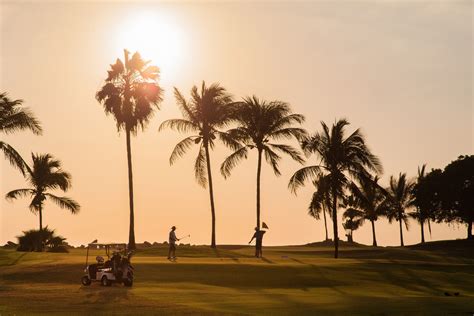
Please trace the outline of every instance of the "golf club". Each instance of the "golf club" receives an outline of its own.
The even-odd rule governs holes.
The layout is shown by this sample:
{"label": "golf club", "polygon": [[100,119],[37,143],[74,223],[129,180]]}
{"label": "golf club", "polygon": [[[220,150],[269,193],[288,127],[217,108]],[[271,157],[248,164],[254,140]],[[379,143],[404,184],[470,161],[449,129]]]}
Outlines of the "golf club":
{"label": "golf club", "polygon": [[190,236],[190,234],[187,235],[180,238],[178,239],[181,240],[185,238],[189,238]]}

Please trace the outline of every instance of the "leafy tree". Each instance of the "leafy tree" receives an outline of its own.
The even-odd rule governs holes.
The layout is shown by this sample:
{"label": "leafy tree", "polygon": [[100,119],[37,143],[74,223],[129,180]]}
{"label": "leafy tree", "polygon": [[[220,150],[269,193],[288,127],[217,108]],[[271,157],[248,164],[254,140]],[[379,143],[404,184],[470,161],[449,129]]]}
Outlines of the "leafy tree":
{"label": "leafy tree", "polygon": [[354,183],[350,186],[350,191],[356,200],[357,200],[358,208],[361,212],[361,216],[363,219],[371,222],[373,242],[373,246],[377,246],[375,223],[380,216],[384,215],[387,211],[386,192],[378,183],[379,178],[376,176],[374,177],[364,177],[359,180],[360,185],[359,186]]}
{"label": "leafy tree", "polygon": [[159,130],[169,127],[180,132],[193,132],[197,135],[188,136],[176,145],[170,157],[170,164],[173,164],[178,158],[182,156],[194,145],[199,145],[199,149],[194,168],[196,179],[201,186],[205,187],[209,182],[209,190],[212,221],[211,244],[212,249],[216,247],[216,238],[215,225],[216,221],[210,155],[210,151],[215,145],[216,136],[225,144],[235,150],[241,145],[232,139],[228,134],[219,130],[229,124],[232,120],[234,109],[231,96],[226,91],[223,87],[215,83],[207,88],[203,80],[200,92],[195,85],[191,91],[191,100],[187,101],[177,88],[175,88],[175,96],[178,106],[183,114],[183,119],[174,119],[168,120],[162,123]]}
{"label": "leafy tree", "polygon": [[[22,107],[23,100],[11,100],[6,93],[0,93],[0,131],[6,134],[11,134],[21,130],[29,130],[38,136],[43,132],[40,124],[29,109]],[[0,149],[4,154],[6,158],[10,163],[13,166],[20,170],[24,176],[26,169],[26,164],[18,152],[10,145],[0,140]]]}
{"label": "leafy tree", "polygon": [[260,228],[260,184],[262,161],[263,154],[266,160],[271,166],[276,176],[280,176],[279,163],[281,159],[280,153],[287,155],[299,163],[303,163],[303,158],[298,151],[290,145],[274,143],[281,139],[290,139],[294,138],[300,140],[306,135],[306,131],[302,128],[294,127],[294,124],[300,124],[304,122],[304,115],[292,113],[289,104],[279,101],[273,101],[269,102],[261,100],[255,96],[244,98],[243,102],[237,103],[237,109],[235,119],[239,126],[228,131],[229,135],[239,142],[243,144],[228,157],[224,161],[221,166],[221,172],[226,179],[230,175],[232,170],[238,163],[242,159],[247,158],[249,150],[257,149],[257,167],[256,210],[257,214],[256,219],[256,227]]}
{"label": "leafy tree", "polygon": [[459,156],[459,158],[446,166],[442,175],[441,202],[441,208],[437,215],[438,222],[442,221],[449,222],[455,222],[462,223],[467,225],[467,239],[473,239],[472,228],[474,220],[474,155]]}
{"label": "leafy tree", "polygon": [[313,194],[310,204],[308,208],[308,214],[318,220],[320,219],[320,214],[323,213],[325,232],[325,241],[329,240],[328,235],[326,212],[331,216],[332,216],[330,211],[331,207],[331,198],[329,178],[320,173],[314,181],[313,179],[313,184],[316,190]]}
{"label": "leafy tree", "polygon": [[80,206],[77,202],[70,198],[56,196],[48,191],[59,189],[65,192],[71,187],[71,175],[62,170],[60,161],[53,158],[50,154],[40,155],[32,154],[33,165],[31,169],[27,164],[25,167],[27,171],[25,177],[31,188],[26,188],[14,190],[6,194],[6,200],[13,200],[22,197],[32,197],[29,207],[31,212],[35,214],[39,214],[39,231],[43,231],[43,219],[42,214],[44,206],[44,201],[48,199],[55,203],[61,208],[69,210],[72,214],[76,214],[80,211]]}
{"label": "leafy tree", "polygon": [[388,194],[388,198],[387,203],[388,211],[386,215],[390,223],[394,220],[399,222],[400,240],[401,246],[404,246],[403,237],[402,222],[405,224],[407,231],[409,227],[407,209],[411,208],[414,204],[413,196],[412,194],[415,183],[407,178],[405,173],[400,173],[397,179],[391,175],[390,180],[390,184],[387,190]]}
{"label": "leafy tree", "polygon": [[301,145],[307,155],[315,154],[320,161],[318,165],[307,166],[297,171],[291,178],[289,183],[289,187],[294,193],[308,179],[314,180],[321,173],[328,177],[330,185],[333,226],[335,249],[335,258],[338,258],[338,230],[337,217],[338,201],[344,197],[344,191],[351,186],[353,179],[358,179],[364,176],[368,177],[370,171],[378,172],[382,172],[382,166],[378,158],[372,154],[366,144],[365,139],[359,129],[346,137],[345,128],[350,123],[344,119],[341,119],[334,123],[331,129],[322,121],[323,131],[305,139]]}
{"label": "leafy tree", "polygon": [[96,93],[96,99],[103,105],[106,115],[110,114],[114,117],[118,131],[124,130],[126,135],[128,171],[130,215],[129,244],[129,249],[135,249],[134,210],[133,187],[132,156],[130,135],[136,135],[139,129],[144,130],[152,117],[154,112],[154,107],[159,110],[159,105],[162,100],[162,88],[157,84],[159,72],[158,67],[149,65],[149,61],[144,61],[138,52],[134,53],[131,59],[129,57],[129,52],[124,49],[124,61],[117,59],[108,72],[108,76],[103,87]]}

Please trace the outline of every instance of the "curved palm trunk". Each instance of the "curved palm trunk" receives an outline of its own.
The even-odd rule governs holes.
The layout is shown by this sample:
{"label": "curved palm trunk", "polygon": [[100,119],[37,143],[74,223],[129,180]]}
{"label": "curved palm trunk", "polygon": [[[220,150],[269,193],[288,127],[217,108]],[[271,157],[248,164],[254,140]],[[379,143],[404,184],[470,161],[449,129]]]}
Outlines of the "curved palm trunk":
{"label": "curved palm trunk", "polygon": [[400,238],[401,245],[403,248],[404,244],[403,239],[402,222],[402,215],[400,211],[399,213],[399,222]]}
{"label": "curved palm trunk", "polygon": [[133,188],[133,182],[132,163],[131,144],[130,135],[130,131],[128,128],[126,131],[127,157],[128,165],[129,194],[130,212],[129,242],[128,246],[130,250],[136,249],[135,239],[134,224],[134,211]]}
{"label": "curved palm trunk", "polygon": [[373,241],[373,246],[376,247],[377,247],[376,235],[375,228],[375,221],[373,220],[371,220],[372,229]]}
{"label": "curved palm trunk", "polygon": [[208,175],[209,187],[210,200],[211,208],[212,222],[211,243],[211,248],[216,248],[215,226],[216,219],[215,218],[215,209],[213,191],[213,186],[211,169],[209,149],[207,142],[205,145],[205,149],[207,166]]}
{"label": "curved palm trunk", "polygon": [[420,220],[421,232],[421,243],[425,243],[424,232],[424,221],[422,220]]}
{"label": "curved palm trunk", "polygon": [[333,189],[333,225],[334,239],[335,251],[334,258],[338,258],[338,247],[339,241],[338,236],[337,217],[337,197],[335,193],[334,193],[337,190]]}
{"label": "curved palm trunk", "polygon": [[327,241],[329,239],[328,236],[327,221],[326,216],[326,211],[324,208],[323,211],[324,222],[325,230],[325,240]]}

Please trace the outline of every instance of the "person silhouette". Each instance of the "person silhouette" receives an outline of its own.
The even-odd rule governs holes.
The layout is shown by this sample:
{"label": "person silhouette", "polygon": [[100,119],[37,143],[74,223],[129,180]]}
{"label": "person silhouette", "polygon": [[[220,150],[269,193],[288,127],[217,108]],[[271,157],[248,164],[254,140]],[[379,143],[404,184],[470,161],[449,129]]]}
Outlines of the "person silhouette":
{"label": "person silhouette", "polygon": [[262,230],[257,227],[255,227],[255,232],[250,241],[249,240],[249,245],[255,238],[256,242],[255,257],[260,258],[262,257],[263,253],[262,247],[263,239],[263,235],[267,232],[264,230]]}
{"label": "person silhouette", "polygon": [[175,260],[176,258],[176,241],[180,241],[179,240],[176,236],[175,232],[176,228],[175,226],[172,226],[169,235],[169,247],[168,260]]}

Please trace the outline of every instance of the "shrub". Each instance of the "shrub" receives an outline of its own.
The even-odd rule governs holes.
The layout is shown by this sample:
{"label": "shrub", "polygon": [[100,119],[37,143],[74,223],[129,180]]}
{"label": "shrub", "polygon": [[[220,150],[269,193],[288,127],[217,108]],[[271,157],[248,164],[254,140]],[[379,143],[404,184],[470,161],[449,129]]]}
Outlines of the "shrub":
{"label": "shrub", "polygon": [[28,252],[35,251],[39,252],[44,250],[52,252],[68,252],[65,241],[67,239],[60,236],[55,236],[55,231],[46,227],[42,230],[34,230],[24,231],[22,236],[17,236],[19,244],[17,251],[24,251]]}

